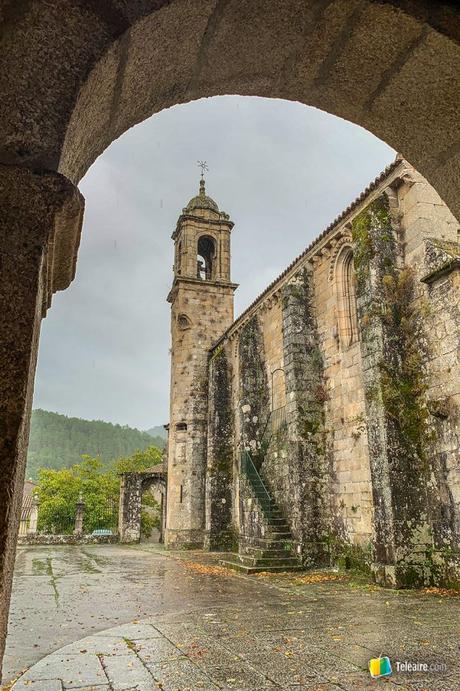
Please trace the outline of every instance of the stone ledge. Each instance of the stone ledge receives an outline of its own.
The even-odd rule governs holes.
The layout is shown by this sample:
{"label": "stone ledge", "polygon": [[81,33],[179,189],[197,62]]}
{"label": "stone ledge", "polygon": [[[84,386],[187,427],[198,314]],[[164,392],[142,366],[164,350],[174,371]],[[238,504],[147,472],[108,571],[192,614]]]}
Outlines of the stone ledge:
{"label": "stone ledge", "polygon": [[92,544],[114,544],[119,542],[119,535],[101,535],[97,536],[89,535],[69,535],[40,534],[36,535],[18,536],[18,545],[69,545]]}

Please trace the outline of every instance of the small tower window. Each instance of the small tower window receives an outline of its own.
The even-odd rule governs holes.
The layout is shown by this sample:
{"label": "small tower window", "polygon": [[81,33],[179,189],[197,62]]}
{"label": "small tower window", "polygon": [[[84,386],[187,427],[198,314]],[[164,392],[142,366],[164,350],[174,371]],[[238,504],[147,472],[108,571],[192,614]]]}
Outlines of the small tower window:
{"label": "small tower window", "polygon": [[179,242],[178,246],[177,247],[177,256],[176,260],[177,274],[180,275],[181,273],[182,250],[182,242]]}
{"label": "small tower window", "polygon": [[197,246],[197,278],[204,280],[212,280],[214,276],[215,245],[215,241],[212,237],[204,235],[199,238]]}
{"label": "small tower window", "polygon": [[183,331],[191,328],[191,321],[188,317],[188,316],[184,314],[180,314],[178,317],[177,321],[179,329]]}
{"label": "small tower window", "polygon": [[351,247],[345,246],[340,253],[337,259],[335,276],[336,280],[339,335],[342,346],[347,347],[351,345],[358,340],[358,328],[356,306],[356,301],[355,280],[353,258],[353,252]]}

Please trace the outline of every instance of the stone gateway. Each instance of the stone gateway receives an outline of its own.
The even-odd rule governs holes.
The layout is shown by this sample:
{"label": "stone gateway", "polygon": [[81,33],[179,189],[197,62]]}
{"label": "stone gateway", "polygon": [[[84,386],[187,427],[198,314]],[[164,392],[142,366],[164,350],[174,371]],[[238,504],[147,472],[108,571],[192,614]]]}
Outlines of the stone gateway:
{"label": "stone gateway", "polygon": [[460,348],[460,225],[431,185],[399,156],[234,322],[233,295],[237,286],[230,279],[230,238],[233,224],[206,193],[203,179],[198,193],[183,210],[172,237],[175,244],[174,280],[170,295],[172,344],[171,415],[169,432],[166,543],[168,547],[205,548],[238,553],[229,564],[246,572],[338,564],[369,570],[379,583],[394,586],[460,583],[459,539],[460,515]]}

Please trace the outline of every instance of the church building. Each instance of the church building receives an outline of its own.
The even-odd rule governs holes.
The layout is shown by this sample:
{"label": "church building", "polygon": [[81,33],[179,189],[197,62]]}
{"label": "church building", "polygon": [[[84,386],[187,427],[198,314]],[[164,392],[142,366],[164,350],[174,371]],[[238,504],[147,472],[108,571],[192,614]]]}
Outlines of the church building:
{"label": "church building", "polygon": [[234,223],[207,194],[202,177],[199,192],[182,211],[172,237],[175,249],[173,285],[170,292],[172,349],[170,416],[167,456],[166,547],[219,550],[225,565],[250,573],[336,565],[366,569],[379,583],[394,586],[460,584],[460,225],[429,183],[400,156],[295,259],[235,321],[232,300],[237,286],[231,279],[231,237]]}

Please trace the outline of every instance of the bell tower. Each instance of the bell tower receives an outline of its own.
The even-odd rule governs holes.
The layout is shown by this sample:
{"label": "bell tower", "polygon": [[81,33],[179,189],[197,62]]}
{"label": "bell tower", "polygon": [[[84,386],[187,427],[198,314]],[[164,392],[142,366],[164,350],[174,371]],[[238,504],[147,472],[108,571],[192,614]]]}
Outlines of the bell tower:
{"label": "bell tower", "polygon": [[167,300],[171,303],[171,339],[170,428],[168,446],[168,468],[167,513],[165,544],[172,548],[203,546],[205,522],[205,486],[207,431],[208,354],[211,347],[233,322],[233,295],[237,285],[230,281],[230,238],[233,224],[226,213],[220,211],[215,201],[206,195],[204,178],[202,173],[199,192],[182,211],[172,237],[175,246],[174,273],[173,284]]}

